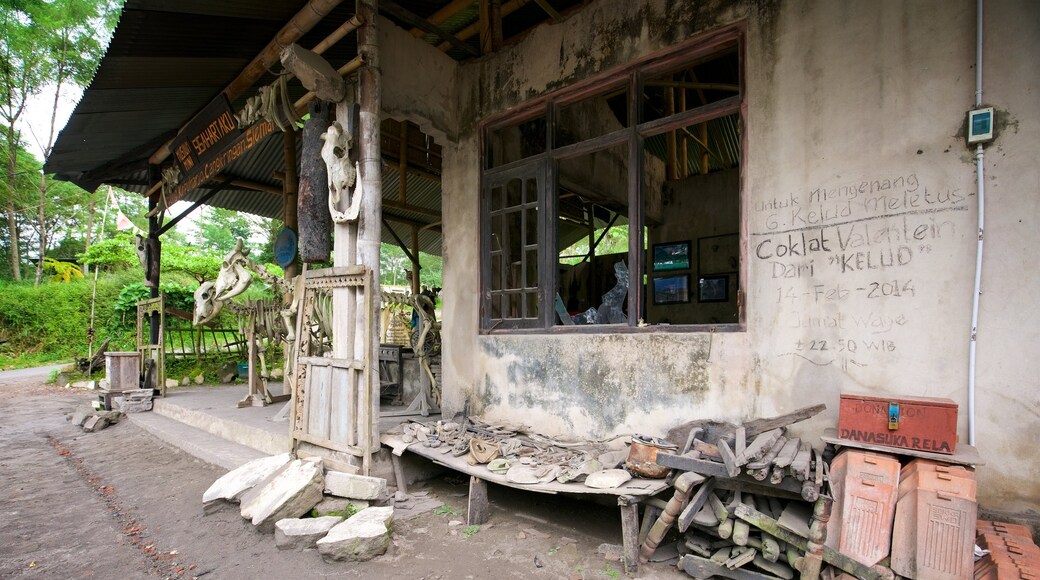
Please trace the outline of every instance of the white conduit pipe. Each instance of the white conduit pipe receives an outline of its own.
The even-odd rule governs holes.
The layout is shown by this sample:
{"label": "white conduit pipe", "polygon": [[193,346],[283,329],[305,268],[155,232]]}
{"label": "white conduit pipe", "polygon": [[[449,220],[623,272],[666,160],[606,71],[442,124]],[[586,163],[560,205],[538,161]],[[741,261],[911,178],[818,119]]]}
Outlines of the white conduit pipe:
{"label": "white conduit pipe", "polygon": [[[975,394],[977,329],[978,325],[979,302],[981,291],[981,281],[984,233],[984,149],[982,144],[977,144],[976,151],[977,195],[978,201],[978,233],[971,320],[971,328],[969,348],[968,416],[969,445],[975,446]],[[975,95],[976,109],[982,105],[983,5],[983,0],[977,0],[976,90]]]}

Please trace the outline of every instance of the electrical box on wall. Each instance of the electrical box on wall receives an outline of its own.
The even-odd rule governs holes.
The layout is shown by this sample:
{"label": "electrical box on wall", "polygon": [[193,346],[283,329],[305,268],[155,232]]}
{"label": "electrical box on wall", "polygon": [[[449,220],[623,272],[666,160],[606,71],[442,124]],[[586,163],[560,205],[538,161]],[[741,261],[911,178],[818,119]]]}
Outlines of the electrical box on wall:
{"label": "electrical box on wall", "polygon": [[994,111],[992,107],[972,110],[968,114],[968,144],[986,143],[993,139]]}

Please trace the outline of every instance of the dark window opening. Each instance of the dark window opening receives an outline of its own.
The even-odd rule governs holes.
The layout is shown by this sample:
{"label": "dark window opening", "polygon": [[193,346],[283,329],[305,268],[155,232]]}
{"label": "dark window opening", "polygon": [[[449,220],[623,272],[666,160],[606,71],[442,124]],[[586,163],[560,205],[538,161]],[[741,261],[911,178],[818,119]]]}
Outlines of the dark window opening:
{"label": "dark window opening", "polygon": [[741,54],[738,33],[728,32],[732,40],[707,53],[693,43],[601,81],[562,90],[524,107],[524,121],[499,121],[485,126],[482,221],[482,326],[483,330],[645,327],[738,325],[742,323],[740,274],[743,262],[740,240],[742,140]]}

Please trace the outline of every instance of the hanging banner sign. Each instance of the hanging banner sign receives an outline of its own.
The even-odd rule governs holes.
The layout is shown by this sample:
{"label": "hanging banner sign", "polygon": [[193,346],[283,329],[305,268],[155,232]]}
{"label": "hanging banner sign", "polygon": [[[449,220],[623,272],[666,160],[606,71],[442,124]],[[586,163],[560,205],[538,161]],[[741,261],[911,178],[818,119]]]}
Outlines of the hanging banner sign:
{"label": "hanging banner sign", "polygon": [[194,173],[187,177],[181,176],[181,180],[175,187],[171,195],[167,195],[167,201],[170,205],[184,198],[188,192],[192,191],[220,173],[227,166],[257,145],[275,129],[274,122],[263,120],[243,131],[225,147],[216,148],[208,147],[212,152],[208,161],[201,161],[195,168]]}
{"label": "hanging banner sign", "polygon": [[223,92],[197,114],[192,120],[187,123],[171,145],[176,161],[180,165],[182,178],[192,175],[199,170],[201,165],[212,160],[218,154],[241,135],[231,108]]}

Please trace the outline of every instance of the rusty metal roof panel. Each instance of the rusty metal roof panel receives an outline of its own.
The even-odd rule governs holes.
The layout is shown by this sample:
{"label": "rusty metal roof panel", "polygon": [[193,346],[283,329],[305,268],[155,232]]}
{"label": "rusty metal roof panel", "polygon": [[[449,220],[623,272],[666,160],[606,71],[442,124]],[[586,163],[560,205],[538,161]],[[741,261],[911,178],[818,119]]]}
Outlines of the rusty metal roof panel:
{"label": "rusty metal roof panel", "polygon": [[127,171],[117,174],[97,171],[109,165],[130,166],[147,159],[161,143],[152,144],[157,139],[174,135],[178,129],[219,93],[270,40],[277,31],[305,4],[307,0],[223,0],[219,2],[195,0],[127,0],[104,59],[66,127],[62,130],[45,170],[92,190],[105,178],[124,177]]}

